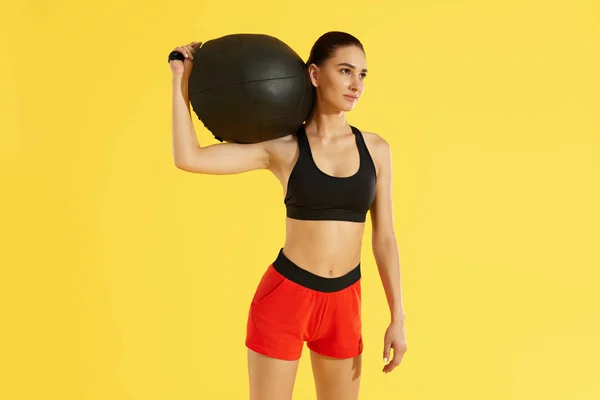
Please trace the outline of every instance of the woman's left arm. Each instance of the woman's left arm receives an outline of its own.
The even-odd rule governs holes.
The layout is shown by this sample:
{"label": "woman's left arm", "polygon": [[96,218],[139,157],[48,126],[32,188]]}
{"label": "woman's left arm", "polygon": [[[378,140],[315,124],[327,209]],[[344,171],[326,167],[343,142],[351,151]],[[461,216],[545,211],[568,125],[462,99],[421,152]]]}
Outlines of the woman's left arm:
{"label": "woman's left arm", "polygon": [[[392,191],[392,159],[390,145],[382,138],[378,136],[374,147],[373,145],[379,169],[377,180],[375,197],[371,207],[372,235],[372,243],[373,253],[385,292],[390,311],[391,322],[385,334],[384,341],[384,361],[385,365],[383,372],[391,372],[400,362],[406,350],[406,344],[404,328],[405,317],[402,298],[400,266],[400,257],[394,227]],[[394,348],[394,359],[388,364],[390,348]]]}

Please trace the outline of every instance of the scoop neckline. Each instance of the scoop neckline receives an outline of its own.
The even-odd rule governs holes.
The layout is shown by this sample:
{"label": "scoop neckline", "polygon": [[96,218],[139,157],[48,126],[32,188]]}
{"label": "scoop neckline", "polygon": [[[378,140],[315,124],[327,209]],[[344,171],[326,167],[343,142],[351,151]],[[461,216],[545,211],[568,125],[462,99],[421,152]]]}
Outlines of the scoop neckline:
{"label": "scoop neckline", "polygon": [[356,147],[359,154],[359,163],[358,170],[353,174],[349,176],[345,176],[341,177],[330,175],[321,170],[316,163],[314,159],[308,138],[308,136],[306,133],[304,125],[302,127],[302,132],[306,141],[306,143],[310,159],[314,167],[323,175],[329,178],[334,179],[338,179],[343,180],[352,178],[358,175],[362,167],[363,158],[361,154],[359,141],[358,136],[354,128],[350,125],[352,131],[354,135]]}

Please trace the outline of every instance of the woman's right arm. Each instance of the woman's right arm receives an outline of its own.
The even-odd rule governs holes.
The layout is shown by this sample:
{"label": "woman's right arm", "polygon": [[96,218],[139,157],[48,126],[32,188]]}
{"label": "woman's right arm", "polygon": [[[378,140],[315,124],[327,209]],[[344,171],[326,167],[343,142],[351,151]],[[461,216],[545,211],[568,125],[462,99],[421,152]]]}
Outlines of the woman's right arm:
{"label": "woman's right arm", "polygon": [[264,168],[268,168],[271,161],[267,142],[251,144],[223,143],[200,147],[192,121],[188,93],[189,76],[193,66],[194,55],[201,42],[193,42],[188,45],[178,47],[174,49],[184,55],[185,60],[169,60],[172,73],[172,134],[174,163],[180,169],[191,172],[210,174],[234,174]]}
{"label": "woman's right arm", "polygon": [[174,163],[178,168],[189,172],[211,174],[235,174],[268,167],[270,157],[264,142],[252,144],[224,143],[215,144],[203,147],[199,145],[193,125],[191,116],[188,95],[188,77],[184,74],[174,74],[172,80],[173,87],[172,108],[172,134]]}

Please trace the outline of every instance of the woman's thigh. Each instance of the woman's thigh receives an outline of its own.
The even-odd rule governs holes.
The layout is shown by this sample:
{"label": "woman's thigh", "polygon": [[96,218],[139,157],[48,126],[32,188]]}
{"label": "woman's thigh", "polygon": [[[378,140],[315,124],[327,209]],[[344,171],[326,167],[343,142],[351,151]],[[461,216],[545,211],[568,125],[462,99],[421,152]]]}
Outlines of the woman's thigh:
{"label": "woman's thigh", "polygon": [[248,349],[248,367],[250,391],[250,400],[291,400],[295,381],[300,360],[290,361],[272,358]]}
{"label": "woman's thigh", "polygon": [[333,358],[321,355],[311,350],[310,352],[312,368],[318,400],[354,400],[358,399],[360,386],[362,362],[362,354],[352,358],[340,359]]}

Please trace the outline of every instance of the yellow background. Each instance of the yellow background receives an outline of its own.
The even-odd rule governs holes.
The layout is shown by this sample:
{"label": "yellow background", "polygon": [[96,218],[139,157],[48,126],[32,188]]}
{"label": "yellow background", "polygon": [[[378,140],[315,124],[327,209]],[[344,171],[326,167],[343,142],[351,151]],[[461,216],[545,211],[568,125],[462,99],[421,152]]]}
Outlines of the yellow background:
{"label": "yellow background", "polygon": [[[369,72],[364,96],[348,120],[361,129],[377,132],[392,145],[395,222],[400,249],[408,349],[402,364],[390,375],[381,374],[383,338],[389,314],[370,246],[370,220],[366,227],[363,254],[364,337],[365,347],[361,399],[599,399],[598,360],[600,346],[599,297],[600,47],[600,7],[597,1],[309,1],[51,2],[11,2],[2,4],[0,45],[1,281],[0,399],[130,399],[247,399],[245,325],[249,302],[262,273],[284,243],[284,210],[281,185],[266,170],[231,176],[194,175],[174,168],[171,150],[171,76],[166,55],[178,45],[234,33],[266,33],[280,38],[306,59],[313,42],[327,30],[343,30],[355,34],[365,45]],[[298,373],[294,399],[315,399],[307,348]],[[201,146],[217,143],[193,115]]]}

